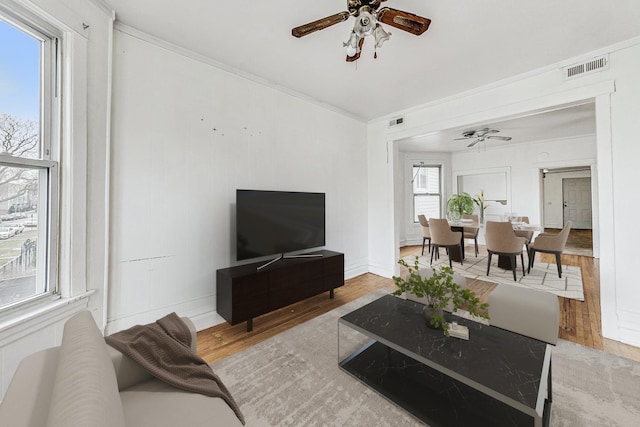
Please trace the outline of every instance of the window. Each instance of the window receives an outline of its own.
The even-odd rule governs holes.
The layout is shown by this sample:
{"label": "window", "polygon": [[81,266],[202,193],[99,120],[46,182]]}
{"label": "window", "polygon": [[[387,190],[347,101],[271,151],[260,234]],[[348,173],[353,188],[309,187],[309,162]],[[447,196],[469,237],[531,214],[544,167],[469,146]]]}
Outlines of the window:
{"label": "window", "polygon": [[417,223],[419,214],[423,214],[428,218],[439,218],[441,215],[441,205],[442,201],[441,188],[441,170],[440,166],[425,166],[421,164],[413,166],[413,221]]}
{"label": "window", "polygon": [[57,110],[55,92],[56,87],[57,38],[47,34],[35,26],[0,10],[0,310],[23,304],[57,292],[57,251],[55,243],[57,239],[56,213],[58,208],[58,162],[51,156],[52,144],[56,144],[55,119]]}

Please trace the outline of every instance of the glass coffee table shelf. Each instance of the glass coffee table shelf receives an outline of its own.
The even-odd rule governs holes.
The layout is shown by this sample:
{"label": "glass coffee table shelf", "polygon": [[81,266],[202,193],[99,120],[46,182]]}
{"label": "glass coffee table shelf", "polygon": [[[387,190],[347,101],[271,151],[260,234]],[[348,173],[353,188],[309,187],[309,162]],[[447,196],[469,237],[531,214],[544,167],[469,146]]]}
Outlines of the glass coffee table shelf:
{"label": "glass coffee table shelf", "polygon": [[338,319],[338,345],[339,365],[342,369],[431,426],[548,426],[551,406],[551,346],[543,342],[488,325],[456,317],[457,322],[468,327],[470,337],[468,341],[445,336],[442,331],[427,327],[423,317],[421,304],[390,295],[386,295]]}

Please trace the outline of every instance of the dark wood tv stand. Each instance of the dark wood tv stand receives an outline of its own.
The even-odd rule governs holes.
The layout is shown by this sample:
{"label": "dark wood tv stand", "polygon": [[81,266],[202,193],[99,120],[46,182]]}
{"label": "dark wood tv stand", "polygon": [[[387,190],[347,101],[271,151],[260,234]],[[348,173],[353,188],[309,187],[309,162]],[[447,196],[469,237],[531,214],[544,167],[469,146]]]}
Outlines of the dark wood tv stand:
{"label": "dark wood tv stand", "polygon": [[264,262],[253,263],[216,270],[217,312],[228,322],[233,325],[246,321],[248,333],[253,329],[253,318],[316,295],[329,291],[330,298],[334,298],[334,289],[344,285],[344,254],[326,250],[311,252],[323,256],[308,258],[286,258],[258,271],[258,267],[263,266]]}

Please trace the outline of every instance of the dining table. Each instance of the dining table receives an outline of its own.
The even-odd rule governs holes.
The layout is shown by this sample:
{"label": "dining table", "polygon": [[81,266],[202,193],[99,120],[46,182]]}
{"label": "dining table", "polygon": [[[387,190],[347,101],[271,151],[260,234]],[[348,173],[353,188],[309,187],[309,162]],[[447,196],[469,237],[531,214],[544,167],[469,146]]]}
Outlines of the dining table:
{"label": "dining table", "polygon": [[[475,229],[482,228],[482,225],[470,219],[462,219],[458,220],[450,220],[448,221],[452,231],[461,231],[461,242],[462,252],[461,250],[462,260],[456,251],[450,251],[449,255],[452,261],[461,262],[465,259],[464,240],[464,229]],[[530,224],[520,221],[511,221],[514,230],[541,231],[544,229],[540,225]],[[499,256],[498,261],[498,267],[508,270],[511,270],[510,258],[506,256]]]}
{"label": "dining table", "polygon": [[449,256],[452,261],[461,262],[465,259],[464,230],[465,228],[474,230],[480,228],[480,224],[472,220],[461,219],[459,220],[448,220],[449,224],[452,231],[457,232],[457,231],[461,232],[461,250],[459,254],[455,251],[449,251]]}

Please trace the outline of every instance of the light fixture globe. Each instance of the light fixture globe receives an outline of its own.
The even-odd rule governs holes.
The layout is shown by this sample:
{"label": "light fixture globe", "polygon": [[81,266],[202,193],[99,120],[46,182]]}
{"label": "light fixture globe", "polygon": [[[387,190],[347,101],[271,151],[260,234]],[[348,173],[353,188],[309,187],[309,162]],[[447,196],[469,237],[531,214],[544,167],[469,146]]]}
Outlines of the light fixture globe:
{"label": "light fixture globe", "polygon": [[367,12],[361,12],[357,18],[355,23],[353,31],[360,37],[368,36],[372,34],[377,24],[377,20],[371,13]]}

